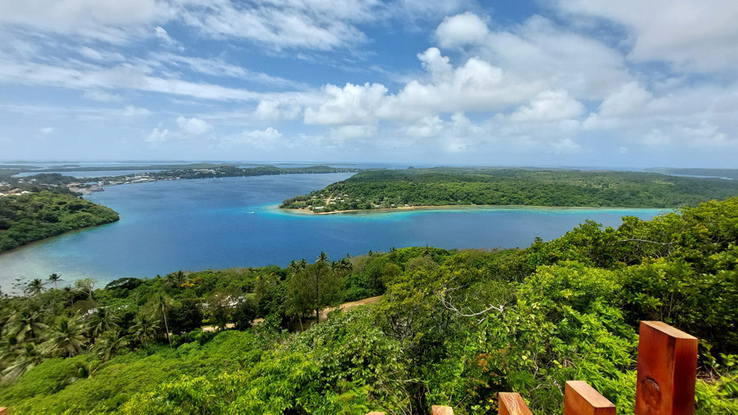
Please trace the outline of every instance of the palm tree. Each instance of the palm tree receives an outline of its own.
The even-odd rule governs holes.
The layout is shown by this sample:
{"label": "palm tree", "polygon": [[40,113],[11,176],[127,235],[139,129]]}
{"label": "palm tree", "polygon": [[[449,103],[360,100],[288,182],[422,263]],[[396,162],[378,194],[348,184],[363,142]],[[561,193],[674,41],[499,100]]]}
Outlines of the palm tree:
{"label": "palm tree", "polygon": [[170,334],[166,317],[166,314],[170,311],[174,304],[173,300],[164,293],[160,291],[153,295],[150,301],[151,304],[154,309],[155,313],[161,315],[165,326],[166,335],[170,348],[172,347],[171,341]]}
{"label": "palm tree", "polygon": [[40,312],[28,307],[15,312],[10,318],[9,322],[14,329],[12,333],[16,335],[23,341],[39,342],[42,331],[49,327],[43,323],[43,316]]}
{"label": "palm tree", "polygon": [[35,295],[39,295],[44,289],[44,284],[42,280],[40,279],[34,279],[28,283],[25,289],[25,290],[27,294],[29,293]]}
{"label": "palm tree", "polygon": [[155,337],[159,329],[158,323],[152,318],[144,314],[138,314],[134,324],[131,328],[131,333],[134,339],[144,346],[148,344],[149,341]]}
{"label": "palm tree", "polygon": [[57,285],[59,281],[62,281],[61,276],[62,275],[55,273],[53,273],[49,275],[48,280],[49,282],[54,284],[54,288],[58,290],[58,286]]}
{"label": "palm tree", "polygon": [[184,273],[180,270],[175,273],[169,274],[165,277],[166,284],[172,287],[176,288],[180,288],[186,281],[186,277]]}
{"label": "palm tree", "polygon": [[34,343],[27,342],[17,349],[16,357],[12,364],[5,368],[2,373],[4,381],[13,381],[17,379],[30,369],[39,364],[43,360],[43,356]]}
{"label": "palm tree", "polygon": [[125,336],[124,337],[119,330],[115,329],[106,332],[96,344],[97,351],[103,362],[107,361],[119,352],[125,349],[129,343]]}
{"label": "palm tree", "polygon": [[101,307],[90,317],[90,330],[93,338],[97,337],[107,331],[117,328],[120,321],[120,318],[112,312],[107,307]]}
{"label": "palm tree", "polygon": [[82,333],[83,329],[82,325],[78,319],[72,319],[63,317],[59,321],[53,328],[49,340],[43,344],[50,353],[50,354],[65,357],[72,357],[79,353],[87,340]]}

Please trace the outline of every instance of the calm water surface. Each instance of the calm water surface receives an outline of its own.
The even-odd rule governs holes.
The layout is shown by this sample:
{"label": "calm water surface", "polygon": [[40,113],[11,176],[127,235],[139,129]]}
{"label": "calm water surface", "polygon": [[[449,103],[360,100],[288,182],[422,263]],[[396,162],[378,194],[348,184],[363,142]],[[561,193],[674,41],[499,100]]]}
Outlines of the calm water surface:
{"label": "calm water surface", "polygon": [[588,218],[610,226],[620,225],[622,216],[633,215],[648,219],[663,211],[651,209],[559,209],[529,208],[465,209],[324,215],[310,215],[289,213],[276,209],[275,205],[287,198],[321,188],[336,181],[348,178],[352,174],[325,174],[321,175],[292,175],[174,181],[115,186],[89,196],[90,200],[111,207],[122,215],[119,222],[52,238],[0,255],[0,285],[6,292],[15,278],[45,278],[51,273],[61,273],[67,283],[79,278],[91,277],[103,284],[120,277],[151,277],[176,271],[243,266],[286,265],[293,259],[305,258],[312,262],[323,250],[333,259],[375,251],[387,251],[393,247],[423,246],[428,245],[445,248],[465,248],[526,247],[538,236],[546,240],[556,238]]}

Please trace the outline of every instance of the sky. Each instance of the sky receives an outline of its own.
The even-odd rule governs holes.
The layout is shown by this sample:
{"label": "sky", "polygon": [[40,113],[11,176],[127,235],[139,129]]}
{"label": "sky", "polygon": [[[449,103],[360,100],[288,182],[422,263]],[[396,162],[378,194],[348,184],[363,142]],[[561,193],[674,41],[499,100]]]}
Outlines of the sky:
{"label": "sky", "polygon": [[218,160],[428,163],[444,165],[650,167],[738,167],[738,1],[734,0],[303,0],[0,0],[0,160]]}

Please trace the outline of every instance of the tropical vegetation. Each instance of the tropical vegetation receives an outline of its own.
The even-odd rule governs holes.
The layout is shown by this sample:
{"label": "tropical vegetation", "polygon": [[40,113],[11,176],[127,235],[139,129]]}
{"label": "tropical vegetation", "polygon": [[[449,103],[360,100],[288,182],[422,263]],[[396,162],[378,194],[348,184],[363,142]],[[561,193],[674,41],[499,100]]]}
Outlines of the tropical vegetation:
{"label": "tropical vegetation", "polygon": [[[331,261],[324,254],[314,261],[293,261],[289,266],[182,272],[146,279],[123,278],[96,290],[91,279],[70,285],[62,276],[23,282],[17,295],[0,300],[2,386],[0,402],[18,414],[49,413],[198,414],[363,414],[376,409],[394,414],[427,414],[431,405],[451,405],[457,414],[496,414],[496,392],[513,391],[523,394],[534,413],[562,414],[563,388],[566,380],[586,380],[618,406],[618,414],[633,414],[637,328],[640,320],[661,320],[700,338],[697,414],[738,414],[738,197],[685,208],[649,221],[627,216],[617,230],[588,221],[553,241],[536,240],[526,249],[452,251],[428,247],[406,248]],[[330,309],[338,303],[381,295],[379,302],[344,313]]]}
{"label": "tropical vegetation", "polygon": [[702,178],[672,176],[656,173],[608,171],[472,168],[445,168],[361,171],[348,179],[334,183],[321,190],[285,200],[281,206],[290,209],[307,209],[317,212],[381,209],[418,206],[467,205],[524,205],[533,206],[674,208],[684,206],[693,206],[712,199],[722,199],[738,195],[738,181]]}

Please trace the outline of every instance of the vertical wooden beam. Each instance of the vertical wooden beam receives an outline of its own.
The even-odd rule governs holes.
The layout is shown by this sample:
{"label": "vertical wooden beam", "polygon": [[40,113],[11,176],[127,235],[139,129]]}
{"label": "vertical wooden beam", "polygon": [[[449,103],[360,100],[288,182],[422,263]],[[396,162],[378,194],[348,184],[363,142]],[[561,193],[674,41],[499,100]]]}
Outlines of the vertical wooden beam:
{"label": "vertical wooden beam", "polygon": [[452,408],[447,406],[439,406],[433,405],[431,408],[431,415],[454,415],[454,412]]}
{"label": "vertical wooden beam", "polygon": [[582,381],[568,381],[565,385],[564,415],[616,415],[616,406],[604,397],[587,383]]}
{"label": "vertical wooden beam", "polygon": [[640,328],[638,354],[638,368],[636,394],[635,415],[690,415],[694,413],[694,404],[697,364],[698,342],[697,338],[661,322],[655,321],[641,321]]}
{"label": "vertical wooden beam", "polygon": [[532,415],[532,412],[528,408],[521,396],[517,393],[498,393],[498,415]]}

